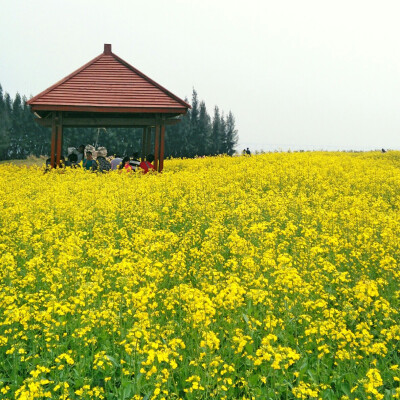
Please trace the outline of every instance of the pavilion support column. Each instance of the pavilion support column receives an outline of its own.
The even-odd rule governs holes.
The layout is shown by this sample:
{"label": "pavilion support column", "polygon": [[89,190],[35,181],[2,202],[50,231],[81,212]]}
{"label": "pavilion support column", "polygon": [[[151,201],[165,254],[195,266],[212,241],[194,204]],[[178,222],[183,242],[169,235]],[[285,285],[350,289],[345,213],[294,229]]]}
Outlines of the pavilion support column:
{"label": "pavilion support column", "polygon": [[164,161],[164,157],[165,139],[165,125],[163,124],[161,125],[160,140],[160,147],[159,166],[158,171],[162,173]]}
{"label": "pavilion support column", "polygon": [[154,155],[154,167],[155,171],[158,171],[159,153],[159,148],[160,130],[160,126],[157,122],[157,124],[155,128],[155,136]]}
{"label": "pavilion support column", "polygon": [[148,127],[144,127],[142,133],[141,151],[141,159],[142,163],[145,159],[146,153],[147,132]]}

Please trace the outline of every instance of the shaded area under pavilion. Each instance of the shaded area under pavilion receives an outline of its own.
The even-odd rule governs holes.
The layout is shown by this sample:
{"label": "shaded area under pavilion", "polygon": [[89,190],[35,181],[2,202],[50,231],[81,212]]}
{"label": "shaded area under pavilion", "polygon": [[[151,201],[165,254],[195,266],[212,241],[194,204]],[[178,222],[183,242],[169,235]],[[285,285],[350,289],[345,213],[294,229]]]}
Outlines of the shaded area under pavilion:
{"label": "shaded area under pavilion", "polygon": [[113,53],[110,44],[104,44],[104,52],[74,72],[31,99],[27,102],[36,116],[35,120],[44,127],[51,127],[51,165],[60,165],[62,149],[64,127],[123,127],[142,128],[141,153],[142,160],[151,152],[152,135],[154,131],[154,165],[156,170],[161,172],[163,168],[165,139],[165,126],[180,123],[179,116],[184,115],[191,106],[126,62]]}

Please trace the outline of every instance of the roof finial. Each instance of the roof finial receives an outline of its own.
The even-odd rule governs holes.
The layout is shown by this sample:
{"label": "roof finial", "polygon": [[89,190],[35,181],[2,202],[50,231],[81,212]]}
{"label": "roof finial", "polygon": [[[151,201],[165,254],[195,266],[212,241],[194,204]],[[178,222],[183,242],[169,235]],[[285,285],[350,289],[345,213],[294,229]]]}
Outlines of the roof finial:
{"label": "roof finial", "polygon": [[104,44],[104,54],[111,54],[112,52],[111,47],[113,46],[110,44]]}

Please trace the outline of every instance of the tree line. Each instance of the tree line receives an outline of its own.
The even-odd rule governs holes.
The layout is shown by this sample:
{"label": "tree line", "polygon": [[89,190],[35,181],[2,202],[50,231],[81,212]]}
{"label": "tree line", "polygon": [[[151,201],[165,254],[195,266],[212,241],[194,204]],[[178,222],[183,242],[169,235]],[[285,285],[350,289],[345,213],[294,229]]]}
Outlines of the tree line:
{"label": "tree line", "polygon": [[[215,105],[212,116],[208,113],[205,102],[198,99],[197,93],[193,88],[191,107],[178,125],[166,126],[165,139],[165,157],[189,157],[224,154],[233,155],[238,139],[238,132],[235,125],[235,118],[231,111],[226,115]],[[26,104],[27,98],[17,93],[13,100],[8,93],[4,93],[0,84],[0,160],[23,159],[30,155],[38,156],[50,154],[50,129],[41,126],[34,121],[34,115]],[[135,151],[140,152],[142,129],[122,128],[103,128],[64,128],[63,143],[63,154],[67,152],[67,147],[77,147],[81,144],[90,144],[96,147],[102,146],[107,148],[109,154],[130,155]]]}

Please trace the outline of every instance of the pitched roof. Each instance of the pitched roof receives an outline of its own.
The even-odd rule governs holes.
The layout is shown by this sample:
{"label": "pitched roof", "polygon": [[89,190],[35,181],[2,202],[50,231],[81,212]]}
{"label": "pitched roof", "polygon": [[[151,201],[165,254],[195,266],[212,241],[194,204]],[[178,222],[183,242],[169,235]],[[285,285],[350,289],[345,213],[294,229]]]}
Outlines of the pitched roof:
{"label": "pitched roof", "polygon": [[33,111],[44,110],[118,112],[133,112],[184,113],[191,106],[185,102],[110,51],[112,46],[107,44],[104,47],[104,52],[74,72],[28,101]]}

